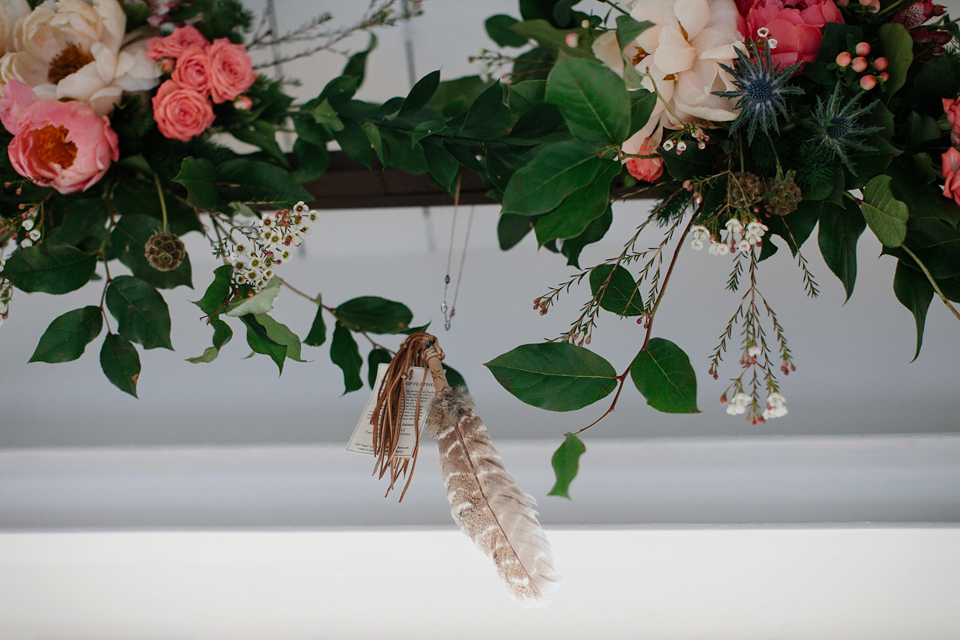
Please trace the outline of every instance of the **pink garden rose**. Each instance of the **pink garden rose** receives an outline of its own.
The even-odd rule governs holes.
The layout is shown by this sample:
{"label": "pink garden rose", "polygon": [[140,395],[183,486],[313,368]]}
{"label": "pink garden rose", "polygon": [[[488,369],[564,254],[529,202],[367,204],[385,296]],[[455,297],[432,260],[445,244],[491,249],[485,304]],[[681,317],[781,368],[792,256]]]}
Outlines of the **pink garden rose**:
{"label": "pink garden rose", "polygon": [[227,38],[221,38],[214,41],[208,50],[211,62],[210,96],[214,103],[232,101],[252,86],[257,76],[252,67],[252,60],[243,45],[230,43]]}
{"label": "pink garden rose", "polygon": [[102,177],[112,162],[118,159],[118,140],[106,116],[98,116],[88,104],[78,101],[39,100],[32,89],[15,79],[8,82],[0,99],[0,118],[3,124],[14,136],[8,147],[8,154],[12,165],[19,174],[42,186],[49,186],[64,194],[87,190]]}
{"label": "pink garden rose", "polygon": [[745,20],[744,38],[748,40],[760,40],[757,31],[765,26],[769,31],[768,38],[777,40],[777,47],[771,51],[773,61],[777,66],[786,67],[798,62],[805,64],[816,60],[817,54],[823,35],[824,28],[827,23],[843,23],[842,15],[833,0],[741,0],[737,3],[739,11]]}
{"label": "pink garden rose", "polygon": [[[630,175],[639,180],[650,182],[656,181],[663,174],[663,160],[659,157],[653,158],[629,158],[626,162],[626,167]],[[658,145],[649,138],[643,140],[638,151],[635,153],[642,155],[653,155]]]}
{"label": "pink garden rose", "polygon": [[193,26],[178,27],[170,36],[150,38],[147,43],[148,48],[144,55],[158,61],[164,58],[179,58],[182,53],[191,47],[206,47],[210,42]]}
{"label": "pink garden rose", "polygon": [[942,99],[942,105],[948,121],[951,126],[951,143],[956,146],[960,145],[960,97],[953,100]]}
{"label": "pink garden rose", "polygon": [[960,152],[955,148],[951,147],[948,151],[942,154],[942,164],[941,168],[945,181],[943,188],[943,195],[948,198],[952,198],[956,204],[960,205]]}
{"label": "pink garden rose", "polygon": [[209,94],[210,86],[210,76],[211,60],[205,47],[194,46],[184,50],[176,62],[176,66],[172,74],[172,80],[183,88],[192,90],[205,95]]}
{"label": "pink garden rose", "polygon": [[168,138],[187,141],[207,130],[212,124],[215,118],[210,101],[203,95],[193,90],[181,87],[175,81],[169,80],[162,84],[152,101],[155,121],[161,134]]}

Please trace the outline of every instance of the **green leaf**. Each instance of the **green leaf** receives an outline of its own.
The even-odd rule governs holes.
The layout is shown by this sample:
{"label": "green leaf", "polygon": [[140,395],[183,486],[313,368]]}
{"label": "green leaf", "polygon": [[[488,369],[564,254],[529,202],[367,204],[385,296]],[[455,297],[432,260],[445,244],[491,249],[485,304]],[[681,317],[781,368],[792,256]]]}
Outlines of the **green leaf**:
{"label": "green leaf", "polygon": [[28,293],[39,292],[54,294],[64,294],[80,288],[93,277],[97,259],[95,254],[83,252],[75,247],[44,242],[30,247],[20,248],[13,252],[6,261],[2,273],[2,277],[11,281],[17,288]]}
{"label": "green leaf", "polygon": [[357,78],[358,86],[362,84],[365,78],[367,56],[375,49],[378,41],[375,35],[369,31],[370,41],[367,49],[354,54],[350,57],[342,72],[342,76],[352,76]]}
{"label": "green leaf", "polygon": [[338,116],[336,111],[328,100],[323,100],[309,111],[309,115],[319,124],[325,127],[331,132],[338,132],[344,130],[344,124]]}
{"label": "green leaf", "polygon": [[29,362],[38,362],[59,363],[75,360],[82,355],[87,345],[98,336],[102,328],[102,314],[99,307],[87,306],[80,309],[70,311],[56,318],[48,327],[42,336]]}
{"label": "green leaf", "polygon": [[510,249],[517,245],[534,227],[534,219],[528,216],[504,213],[499,218],[497,232],[500,249],[505,251]]}
{"label": "green leaf", "polygon": [[636,282],[628,270],[621,265],[604,264],[597,267],[591,271],[589,279],[591,291],[595,297],[601,293],[601,288],[605,286],[599,301],[600,307],[624,317],[641,315],[645,311],[642,296],[638,291]]}
{"label": "green leaf", "polygon": [[118,332],[129,339],[140,344],[146,349],[159,348],[173,349],[170,339],[171,322],[168,308],[161,294],[152,286],[140,279],[129,276],[118,276],[112,280],[106,291],[106,302],[108,308],[119,324]]}
{"label": "green leaf", "polygon": [[206,210],[216,209],[219,198],[216,187],[216,170],[212,162],[206,159],[200,159],[192,157],[185,157],[182,162],[179,173],[173,178],[173,182],[180,184],[187,189],[187,201],[197,209]]}
{"label": "green leaf", "polygon": [[121,335],[109,333],[106,338],[101,348],[100,355],[101,368],[109,381],[122,391],[137,398],[137,384],[141,368],[138,352],[131,342]]}
{"label": "green leaf", "polygon": [[421,143],[424,153],[429,175],[437,184],[450,193],[454,192],[456,179],[460,171],[460,164],[446,149],[444,144],[436,140],[426,140]]}
{"label": "green leaf", "polygon": [[463,376],[456,370],[445,363],[441,363],[448,383],[454,389],[462,388],[467,390],[467,385]]}
{"label": "green leaf", "polygon": [[258,315],[268,313],[273,307],[273,303],[280,292],[281,280],[278,278],[272,278],[259,292],[252,296],[235,300],[228,304],[224,313],[228,316],[233,317],[241,317],[248,314]]}
{"label": "green leaf", "polygon": [[[345,121],[344,128],[340,131],[336,132],[335,137],[343,152],[351,159],[370,168],[373,158],[373,152],[371,141],[363,127],[352,121]],[[383,157],[381,152],[379,157]]]}
{"label": "green leaf", "polygon": [[329,165],[329,154],[325,146],[315,144],[299,138],[294,142],[293,151],[297,161],[297,167],[292,176],[296,182],[305,182],[317,179],[326,171]]}
{"label": "green leaf", "polygon": [[622,79],[613,71],[596,61],[577,58],[562,53],[548,78],[546,96],[547,102],[558,106],[571,134],[585,143],[599,147],[618,145],[624,141],[630,133],[631,117],[630,99]]}
{"label": "green leaf", "polygon": [[250,128],[230,128],[228,132],[239,141],[255,146],[261,149],[282,166],[287,166],[288,162],[286,156],[276,140],[277,129],[274,124],[259,120],[255,120],[250,124]]}
{"label": "green leaf", "polygon": [[211,316],[220,313],[225,307],[231,291],[231,284],[233,269],[232,265],[223,265],[214,270],[214,279],[208,287],[201,299],[197,301],[193,301],[206,315]]}
{"label": "green leaf", "polygon": [[913,40],[906,28],[901,23],[889,22],[880,26],[879,33],[882,51],[888,62],[887,72],[889,77],[882,85],[882,93],[888,98],[898,91],[905,84],[909,69],[913,61]]}
{"label": "green leaf", "polygon": [[258,320],[254,314],[248,314],[241,317],[241,321],[247,326],[247,332],[246,336],[248,344],[254,352],[266,355],[271,358],[278,367],[280,375],[282,375],[283,366],[287,355],[288,347],[278,343],[269,336],[266,329]]}
{"label": "green leaf", "polygon": [[[822,208],[826,205],[821,201],[806,200],[801,201],[796,210],[785,216],[772,216],[766,220],[770,233],[783,237],[794,257],[816,226],[821,214]],[[762,247],[776,250],[776,246],[771,242],[765,242]]]}
{"label": "green leaf", "polygon": [[675,344],[663,338],[651,338],[644,349],[639,352],[631,365],[631,376],[635,385],[650,406],[659,411],[669,413],[699,413],[696,402],[696,377],[687,355]]}
{"label": "green leaf", "polygon": [[438,88],[440,80],[440,71],[436,70],[428,74],[416,82],[406,97],[403,105],[400,109],[397,115],[400,117],[414,112],[427,105],[431,98]]}
{"label": "green leaf", "polygon": [[644,89],[634,91],[630,92],[631,110],[631,118],[629,134],[632,135],[644,127],[647,123],[652,113],[658,99],[656,94]]}
{"label": "green leaf", "polygon": [[[571,31],[559,29],[552,25],[548,21],[540,19],[533,19],[517,23],[511,27],[513,31],[529,39],[535,40],[541,47],[553,51],[562,50],[570,55],[585,58],[593,58],[589,43],[589,39],[581,36],[577,48],[572,48],[566,45],[566,35]],[[514,73],[520,73],[515,66]],[[584,30],[575,30],[580,32],[582,34]]]}
{"label": "green leaf", "polygon": [[111,233],[111,241],[114,250],[121,263],[128,267],[134,276],[159,289],[169,289],[184,285],[192,288],[192,268],[189,255],[185,255],[183,261],[176,269],[169,271],[158,271],[147,262],[144,249],[146,242],[160,228],[160,222],[150,216],[125,214],[121,217]]}
{"label": "green leaf", "polygon": [[914,316],[916,327],[916,348],[913,360],[919,355],[922,344],[926,315],[934,294],[933,288],[923,273],[915,269],[908,267],[902,261],[897,263],[893,284],[894,292],[897,298]]}
{"label": "green leaf", "polygon": [[591,148],[578,141],[564,141],[544,146],[532,161],[514,173],[504,194],[503,212],[524,215],[535,215],[553,210],[571,193],[591,183],[601,166],[601,160]]}
{"label": "green leaf", "polygon": [[519,22],[517,19],[507,15],[499,14],[486,19],[485,28],[489,37],[501,47],[524,47],[527,43],[527,38],[511,30],[511,27]]}
{"label": "green leaf", "polygon": [[346,301],[337,307],[336,314],[338,320],[352,329],[381,334],[392,334],[401,333],[407,329],[414,316],[406,305],[375,296],[363,296]]}
{"label": "green leaf", "polygon": [[909,212],[906,204],[894,197],[890,190],[891,176],[887,175],[880,175],[869,181],[863,190],[864,198],[862,210],[866,222],[882,244],[888,247],[897,247],[902,244],[906,237]]}
{"label": "green leaf", "polygon": [[223,346],[232,339],[233,332],[229,325],[217,316],[212,316],[208,319],[208,323],[214,328],[213,345],[205,349],[203,353],[199,356],[188,358],[186,360],[192,363],[208,363],[215,360]]}
{"label": "green leaf", "polygon": [[241,158],[226,161],[216,166],[219,192],[229,201],[294,203],[301,200],[310,201],[314,198],[300,186],[284,168],[265,162]]}
{"label": "green leaf", "polygon": [[616,18],[616,35],[619,48],[622,52],[628,45],[632,44],[637,37],[654,24],[646,20],[641,22],[628,15],[618,15]]}
{"label": "green leaf", "polygon": [[363,388],[363,383],[360,372],[363,361],[356,342],[348,328],[337,321],[334,329],[331,344],[330,356],[333,363],[340,367],[343,373],[344,380],[345,394]]}
{"label": "green leaf", "polygon": [[561,252],[568,260],[567,265],[572,266],[579,269],[579,258],[580,254],[586,245],[598,242],[603,238],[611,226],[613,217],[612,210],[612,206],[608,206],[606,210],[600,217],[593,220],[581,234],[577,237],[564,240],[561,248]]}
{"label": "green leaf", "polygon": [[[93,251],[99,247],[106,233],[106,225],[108,218],[108,212],[104,201],[99,198],[81,198],[70,202],[65,208],[63,220],[60,224],[46,234],[45,242],[49,243],[75,246]],[[80,247],[87,242],[91,244]]]}
{"label": "green leaf", "polygon": [[552,456],[551,462],[556,478],[553,488],[549,491],[548,495],[563,497],[570,500],[569,487],[579,471],[579,459],[586,451],[585,445],[575,434],[567,433],[564,441]]}
{"label": "green leaf", "polygon": [[503,102],[503,86],[499,82],[495,82],[482,92],[469,107],[459,131],[459,135],[477,140],[486,140],[494,138],[503,133],[510,124],[510,110]]}
{"label": "green leaf", "polygon": [[833,205],[824,205],[819,223],[818,243],[825,262],[842,283],[848,300],[853,292],[857,274],[857,243],[866,226],[866,224],[857,202],[849,198],[845,198],[844,208]]}
{"label": "green leaf", "polygon": [[298,362],[307,362],[301,358],[301,343],[297,335],[285,325],[275,320],[267,314],[260,314],[255,316],[256,320],[265,330],[269,338],[276,343],[285,347],[285,353],[287,358]]}
{"label": "green leaf", "polygon": [[389,350],[378,347],[373,349],[369,352],[367,361],[368,365],[368,383],[370,387],[376,391],[374,387],[378,372],[378,368],[380,364],[389,364],[393,356]]}
{"label": "green leaf", "polygon": [[538,243],[541,247],[550,240],[572,238],[580,235],[592,221],[603,214],[610,204],[610,190],[612,181],[621,173],[622,165],[619,161],[601,161],[604,163],[595,180],[589,185],[569,195],[558,208],[536,220],[535,229]]}
{"label": "green leaf", "polygon": [[523,402],[551,411],[568,411],[583,408],[603,398],[617,387],[616,373],[611,364],[600,356],[587,349],[566,343],[546,343],[521,345],[485,364],[504,388]]}
{"label": "green leaf", "polygon": [[320,346],[326,341],[326,327],[323,315],[324,310],[322,303],[322,297],[319,293],[316,298],[317,311],[309,331],[303,342],[308,345],[313,346]]}

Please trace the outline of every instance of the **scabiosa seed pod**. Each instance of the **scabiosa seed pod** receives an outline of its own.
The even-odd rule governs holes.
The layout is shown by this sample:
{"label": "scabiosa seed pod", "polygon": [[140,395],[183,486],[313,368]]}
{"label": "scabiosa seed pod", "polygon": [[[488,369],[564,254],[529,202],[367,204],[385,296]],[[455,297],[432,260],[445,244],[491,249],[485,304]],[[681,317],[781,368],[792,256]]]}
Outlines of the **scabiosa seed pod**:
{"label": "scabiosa seed pod", "polygon": [[768,186],[768,190],[766,196],[766,208],[768,213],[779,216],[784,216],[795,210],[802,199],[802,194],[801,190],[794,180],[794,171],[789,171],[785,176],[771,182]]}
{"label": "scabiosa seed pod", "polygon": [[150,266],[159,271],[171,271],[180,266],[186,254],[185,247],[182,241],[177,235],[170,233],[154,233],[146,243],[144,249],[144,254]]}
{"label": "scabiosa seed pod", "polygon": [[732,206],[738,209],[746,209],[760,201],[763,197],[766,190],[763,178],[761,176],[748,172],[739,172],[733,174],[728,182],[728,203]]}

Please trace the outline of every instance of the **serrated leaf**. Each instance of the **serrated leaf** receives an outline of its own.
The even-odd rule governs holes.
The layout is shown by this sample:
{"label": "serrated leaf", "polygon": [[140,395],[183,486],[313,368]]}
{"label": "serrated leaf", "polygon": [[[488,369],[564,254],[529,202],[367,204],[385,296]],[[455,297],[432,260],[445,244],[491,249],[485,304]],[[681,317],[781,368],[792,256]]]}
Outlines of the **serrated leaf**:
{"label": "serrated leaf", "polygon": [[909,212],[906,204],[894,197],[890,190],[891,176],[887,175],[880,175],[870,180],[863,189],[864,199],[862,210],[866,222],[882,244],[888,247],[898,247],[902,244],[906,237]]}
{"label": "serrated leaf", "polygon": [[212,162],[206,159],[200,159],[192,157],[185,157],[182,162],[179,173],[173,178],[173,182],[180,184],[187,190],[187,201],[196,208],[202,210],[211,210],[216,208],[218,201],[218,195],[216,187],[216,170]]}
{"label": "serrated leaf", "polygon": [[378,347],[372,349],[369,353],[367,358],[368,370],[368,383],[371,388],[377,391],[374,387],[378,372],[378,368],[380,364],[389,364],[393,356],[389,350]]}
{"label": "serrated leaf", "polygon": [[363,296],[346,301],[337,307],[336,314],[338,320],[352,329],[381,334],[392,334],[401,333],[407,329],[414,316],[407,306],[401,303],[374,296]]}
{"label": "serrated leaf", "polygon": [[268,313],[273,307],[273,303],[280,292],[281,280],[278,278],[273,278],[258,292],[252,296],[236,300],[227,305],[226,310],[224,314],[231,317],[241,317],[248,314],[258,315]]}
{"label": "serrated leaf", "polygon": [[102,313],[99,307],[87,306],[80,309],[70,311],[54,319],[43,334],[29,362],[38,362],[59,363],[75,360],[82,355],[87,344],[97,337],[102,329]]}
{"label": "serrated leaf", "polygon": [[630,372],[635,385],[650,406],[659,411],[669,413],[699,413],[696,402],[696,377],[687,355],[675,344],[663,338],[651,338],[644,349],[639,352],[631,365]]}
{"label": "serrated leaf", "polygon": [[200,356],[185,359],[192,363],[208,363],[215,360],[223,346],[232,339],[233,332],[229,325],[217,316],[211,316],[208,321],[214,329],[213,341],[213,345],[206,348]]}
{"label": "serrated leaf", "polygon": [[598,304],[604,309],[625,317],[642,315],[645,311],[642,296],[638,291],[636,282],[628,270],[621,265],[600,265],[591,271],[589,281],[592,293],[596,297],[600,292],[601,288],[606,285]]}
{"label": "serrated leaf", "polygon": [[267,314],[260,314],[255,316],[256,320],[263,326],[267,334],[270,339],[286,348],[286,357],[297,362],[306,362],[301,357],[301,343],[299,337],[285,325],[277,321]]}
{"label": "serrated leaf", "polygon": [[278,367],[280,375],[282,374],[284,362],[287,355],[287,346],[278,343],[269,337],[265,327],[258,321],[256,316],[252,314],[248,314],[241,317],[241,321],[247,326],[247,332],[246,336],[248,344],[254,352],[266,355],[271,358]]}
{"label": "serrated leaf", "polygon": [[214,270],[214,279],[208,287],[200,300],[191,302],[196,305],[208,316],[216,314],[223,310],[230,295],[233,269],[232,265],[223,265]]}
{"label": "serrated leaf", "polygon": [[630,99],[622,79],[613,71],[596,61],[572,57],[562,52],[548,77],[546,96],[547,102],[558,106],[571,134],[583,142],[600,147],[619,145],[628,137],[631,123]]}
{"label": "serrated leaf", "polygon": [[109,310],[119,323],[118,332],[129,339],[140,344],[146,349],[159,348],[173,349],[170,339],[171,322],[168,308],[160,293],[153,287],[140,279],[130,276],[120,276],[113,279],[106,291],[106,302]]}
{"label": "serrated leaf", "polygon": [[833,205],[824,206],[819,221],[818,243],[825,262],[842,283],[848,300],[853,292],[857,274],[857,246],[859,238],[867,226],[856,202],[846,198],[845,206],[841,208]]}
{"label": "serrated leaf", "polygon": [[102,370],[109,381],[122,391],[137,398],[137,385],[141,367],[138,353],[133,344],[122,335],[109,333],[101,347],[100,360]]}
{"label": "serrated leaf", "polygon": [[322,303],[322,297],[319,293],[316,298],[317,311],[310,329],[303,342],[308,345],[313,346],[320,346],[326,341],[326,325],[323,317],[324,309]]}
{"label": "serrated leaf", "polygon": [[331,344],[330,356],[333,363],[340,367],[343,373],[344,380],[345,394],[364,387],[360,372],[363,361],[356,342],[348,328],[337,321],[334,329]]}
{"label": "serrated leaf", "polygon": [[903,262],[898,262],[895,272],[893,287],[896,297],[914,316],[916,327],[916,348],[913,360],[915,360],[921,350],[927,312],[935,292],[924,274],[917,270],[905,266]]}
{"label": "serrated leaf", "polygon": [[579,458],[587,451],[584,443],[574,434],[568,432],[564,441],[552,456],[551,462],[556,478],[553,488],[547,494],[570,499],[569,486],[576,476],[579,468]]}
{"label": "serrated leaf", "polygon": [[602,164],[600,159],[591,148],[578,141],[564,141],[543,147],[532,161],[515,172],[509,182],[503,198],[503,213],[530,215],[545,213],[557,208],[568,195],[592,182]]}
{"label": "serrated leaf", "polygon": [[64,294],[80,288],[93,276],[98,257],[91,253],[86,253],[72,246],[54,244],[46,242],[39,245],[17,249],[7,259],[0,275],[9,280],[19,289],[28,293],[39,292],[54,294]]}
{"label": "serrated leaf", "polygon": [[611,364],[600,356],[587,349],[566,343],[546,343],[521,345],[485,364],[504,388],[523,402],[552,411],[568,411],[583,408],[605,397],[617,386],[616,373]]}

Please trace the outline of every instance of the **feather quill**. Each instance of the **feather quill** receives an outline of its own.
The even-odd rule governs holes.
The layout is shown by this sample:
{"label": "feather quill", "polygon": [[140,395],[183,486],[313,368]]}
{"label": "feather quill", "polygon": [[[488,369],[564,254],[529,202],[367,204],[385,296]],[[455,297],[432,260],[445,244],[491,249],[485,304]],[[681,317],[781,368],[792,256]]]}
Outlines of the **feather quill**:
{"label": "feather quill", "polygon": [[474,401],[464,392],[437,384],[438,392],[430,406],[427,417],[427,425],[430,432],[438,440],[443,477],[454,520],[482,551],[492,558],[511,597],[525,607],[541,607],[549,604],[553,593],[560,585],[562,578],[553,568],[550,545],[537,519],[534,499],[520,489],[504,466],[484,424],[474,412]]}

